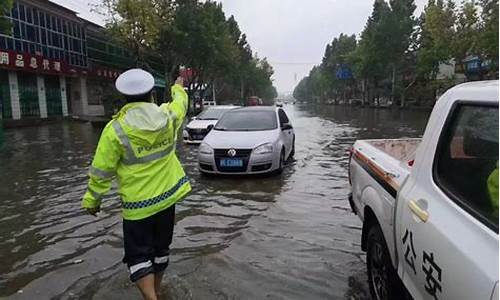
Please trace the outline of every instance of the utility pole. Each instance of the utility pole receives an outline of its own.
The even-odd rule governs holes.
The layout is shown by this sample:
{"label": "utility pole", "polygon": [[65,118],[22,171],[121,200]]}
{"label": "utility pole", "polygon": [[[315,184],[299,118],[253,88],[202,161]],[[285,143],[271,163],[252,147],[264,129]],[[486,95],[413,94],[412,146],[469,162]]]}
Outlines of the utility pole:
{"label": "utility pole", "polygon": [[212,96],[214,104],[216,104],[216,96],[215,91],[216,93],[215,85],[215,81],[214,79],[212,86]]}

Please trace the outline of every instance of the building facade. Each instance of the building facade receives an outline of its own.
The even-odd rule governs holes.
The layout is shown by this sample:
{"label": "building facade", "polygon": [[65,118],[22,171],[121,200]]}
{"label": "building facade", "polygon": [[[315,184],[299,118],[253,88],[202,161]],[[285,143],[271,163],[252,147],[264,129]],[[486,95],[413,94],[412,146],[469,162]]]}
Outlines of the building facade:
{"label": "building facade", "polygon": [[0,116],[5,120],[40,119],[73,116],[102,116],[107,113],[105,103],[113,102],[105,99],[115,97],[113,82],[122,71],[132,66],[133,61],[124,49],[110,43],[101,27],[78,17],[75,12],[47,0],[16,0],[11,11],[6,17],[13,25],[10,33],[0,35]]}

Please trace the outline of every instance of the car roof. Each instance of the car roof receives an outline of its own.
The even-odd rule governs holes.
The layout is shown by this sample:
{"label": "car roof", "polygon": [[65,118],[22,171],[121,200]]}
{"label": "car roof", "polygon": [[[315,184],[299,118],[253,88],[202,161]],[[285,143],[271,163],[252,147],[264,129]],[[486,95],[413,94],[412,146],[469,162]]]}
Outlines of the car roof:
{"label": "car roof", "polygon": [[446,92],[447,99],[454,100],[462,100],[484,102],[484,101],[491,102],[499,102],[498,92],[499,92],[499,80],[490,80],[488,81],[483,81],[469,82],[457,85]]}
{"label": "car roof", "polygon": [[205,109],[235,109],[240,107],[241,106],[229,105],[216,105],[214,106],[209,106]]}
{"label": "car roof", "polygon": [[235,110],[236,111],[267,111],[276,112],[276,109],[278,109],[274,106],[248,106],[246,107],[242,107]]}

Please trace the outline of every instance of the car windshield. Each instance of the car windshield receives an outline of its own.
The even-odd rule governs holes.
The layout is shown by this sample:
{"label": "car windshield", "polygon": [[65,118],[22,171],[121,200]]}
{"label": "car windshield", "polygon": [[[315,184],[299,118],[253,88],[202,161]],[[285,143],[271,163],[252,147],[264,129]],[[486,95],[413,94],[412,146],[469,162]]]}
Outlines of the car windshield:
{"label": "car windshield", "polygon": [[230,131],[257,131],[272,130],[277,128],[277,120],[276,115],[274,111],[233,111],[224,115],[224,117],[219,121],[215,127],[215,130]]}
{"label": "car windshield", "polygon": [[197,119],[202,120],[217,120],[221,118],[224,113],[234,108],[209,108],[201,112],[197,117]]}

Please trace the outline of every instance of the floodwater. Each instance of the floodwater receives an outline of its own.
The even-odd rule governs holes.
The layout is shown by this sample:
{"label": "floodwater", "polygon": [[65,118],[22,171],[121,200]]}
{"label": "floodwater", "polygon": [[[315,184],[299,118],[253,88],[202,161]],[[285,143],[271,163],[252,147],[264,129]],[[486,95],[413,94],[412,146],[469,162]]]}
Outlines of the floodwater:
{"label": "floodwater", "polygon": [[[350,210],[347,198],[349,187],[347,175],[348,149],[356,139],[414,137],[422,135],[429,112],[380,110],[333,106],[302,106],[285,105],[296,131],[296,157],[280,176],[259,178],[202,178],[196,168],[196,148],[179,144],[178,154],[192,182],[193,192],[177,205],[176,226],[171,252],[171,263],[163,282],[164,299],[369,299],[366,277],[365,254],[360,250],[361,222]],[[122,262],[122,235],[119,201],[115,191],[103,200],[102,213],[96,218],[85,214],[80,208],[80,200],[86,188],[87,172],[100,132],[88,124],[72,122],[44,126],[5,130],[6,146],[0,153],[0,298],[29,299],[139,299],[139,292],[128,282],[126,269]]]}

